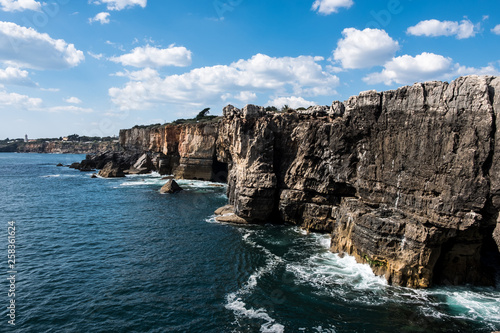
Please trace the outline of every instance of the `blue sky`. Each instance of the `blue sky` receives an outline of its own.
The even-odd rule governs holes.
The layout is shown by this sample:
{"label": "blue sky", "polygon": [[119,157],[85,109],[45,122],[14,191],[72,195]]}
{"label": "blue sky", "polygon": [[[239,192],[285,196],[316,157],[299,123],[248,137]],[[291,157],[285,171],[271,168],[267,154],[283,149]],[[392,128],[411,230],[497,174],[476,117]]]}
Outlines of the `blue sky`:
{"label": "blue sky", "polygon": [[365,90],[388,90],[419,81],[438,80],[450,81],[461,75],[499,75],[500,69],[500,0],[465,1],[391,0],[274,0],[264,1],[236,0],[178,1],[144,0],[0,0],[0,138],[38,137],[57,137],[72,134],[105,136],[118,134],[119,129],[141,124],[161,123],[194,116],[207,106],[213,114],[221,114],[222,107],[230,103],[240,108],[247,104],[289,106],[329,105],[335,100],[344,100]]}

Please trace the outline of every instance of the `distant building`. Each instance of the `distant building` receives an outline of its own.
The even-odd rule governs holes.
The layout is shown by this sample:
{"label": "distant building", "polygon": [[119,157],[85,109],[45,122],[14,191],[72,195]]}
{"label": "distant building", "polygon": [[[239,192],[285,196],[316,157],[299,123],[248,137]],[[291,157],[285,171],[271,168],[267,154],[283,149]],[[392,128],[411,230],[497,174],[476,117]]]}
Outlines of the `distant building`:
{"label": "distant building", "polygon": [[64,137],[63,136],[62,141],[67,141],[70,139],[68,137]]}
{"label": "distant building", "polygon": [[29,135],[25,134],[24,142],[27,143],[28,141],[28,136]]}

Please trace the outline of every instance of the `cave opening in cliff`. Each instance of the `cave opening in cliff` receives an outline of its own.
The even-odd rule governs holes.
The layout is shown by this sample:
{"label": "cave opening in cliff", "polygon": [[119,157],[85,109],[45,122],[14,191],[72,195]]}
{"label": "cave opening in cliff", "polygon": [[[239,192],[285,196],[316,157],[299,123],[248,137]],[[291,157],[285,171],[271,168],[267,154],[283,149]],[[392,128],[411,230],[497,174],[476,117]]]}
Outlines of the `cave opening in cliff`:
{"label": "cave opening in cliff", "polygon": [[434,267],[433,283],[437,285],[457,285],[470,284],[488,286],[494,286],[499,284],[500,280],[500,254],[495,242],[491,236],[491,231],[488,232],[479,228],[472,229],[459,232],[456,237],[450,239],[442,245],[440,255]]}
{"label": "cave opening in cliff", "polygon": [[217,160],[216,156],[214,156],[212,167],[212,181],[217,182],[223,183],[227,183],[228,173],[228,164]]}

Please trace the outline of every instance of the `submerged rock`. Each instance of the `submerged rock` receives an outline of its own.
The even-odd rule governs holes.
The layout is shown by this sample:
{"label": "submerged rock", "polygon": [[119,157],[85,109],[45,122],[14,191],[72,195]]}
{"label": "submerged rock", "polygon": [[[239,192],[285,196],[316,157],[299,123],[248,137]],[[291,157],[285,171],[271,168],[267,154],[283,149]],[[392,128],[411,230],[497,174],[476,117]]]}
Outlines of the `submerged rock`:
{"label": "submerged rock", "polygon": [[163,193],[168,193],[173,194],[171,193],[176,193],[183,190],[175,181],[176,180],[171,179],[160,189],[160,193],[165,194]]}

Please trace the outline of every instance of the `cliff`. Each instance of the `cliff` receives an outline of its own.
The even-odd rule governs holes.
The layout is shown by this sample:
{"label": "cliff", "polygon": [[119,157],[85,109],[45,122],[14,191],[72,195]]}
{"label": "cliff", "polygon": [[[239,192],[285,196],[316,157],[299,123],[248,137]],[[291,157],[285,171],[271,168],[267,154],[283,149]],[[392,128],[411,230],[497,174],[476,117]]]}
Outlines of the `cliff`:
{"label": "cliff", "polygon": [[118,143],[110,141],[94,142],[81,142],[61,141],[57,140],[49,141],[38,140],[35,142],[19,142],[4,146],[0,146],[0,152],[36,153],[70,154],[85,154],[98,153],[108,151],[120,151],[120,146]]}
{"label": "cliff", "polygon": [[254,223],[284,223],[298,225],[308,230],[332,233],[332,251],[353,255],[358,261],[370,264],[376,274],[384,275],[390,283],[411,287],[428,287],[434,283],[455,285],[468,283],[486,285],[494,283],[493,271],[499,267],[500,229],[498,218],[500,207],[500,122],[500,78],[471,76],[460,78],[449,84],[444,82],[428,82],[380,93],[373,91],[364,92],[343,102],[335,102],[329,107],[314,107],[307,110],[281,113],[266,112],[264,108],[249,105],[240,110],[231,106],[225,107],[223,119],[216,123],[124,130],[120,132],[120,142],[127,151],[146,151],[158,155],[157,168],[163,163],[179,178],[213,179],[227,168],[228,196],[238,218]]}
{"label": "cliff", "polygon": [[218,133],[218,122],[207,122],[205,123],[200,123],[176,125],[169,124],[164,126],[140,127],[120,131],[120,144],[128,153],[134,153],[149,152],[152,156],[154,164],[153,168],[163,174],[174,174],[177,179],[193,179],[225,181],[224,173],[220,174],[218,168],[219,163],[217,163],[215,153],[215,144]]}

